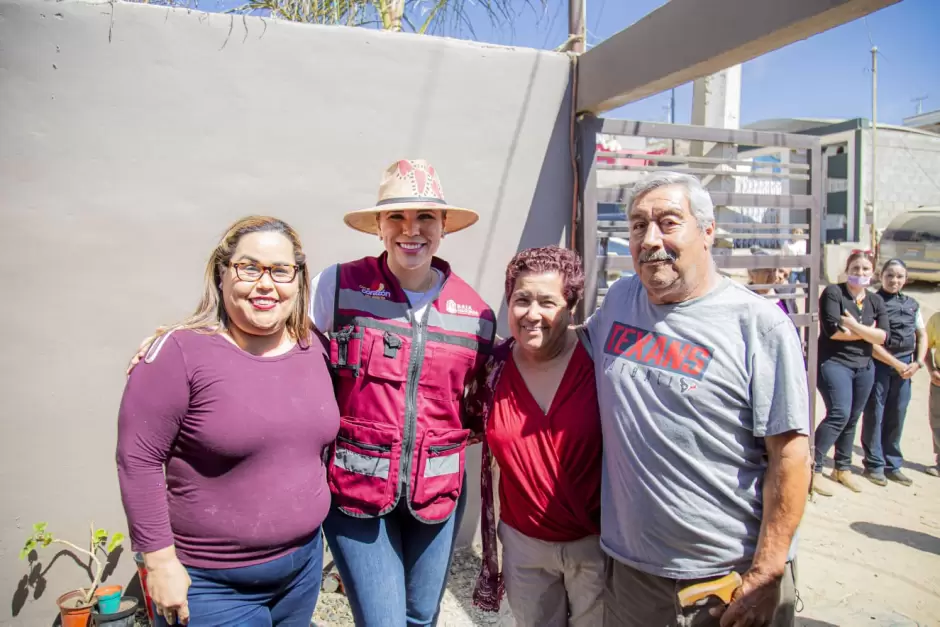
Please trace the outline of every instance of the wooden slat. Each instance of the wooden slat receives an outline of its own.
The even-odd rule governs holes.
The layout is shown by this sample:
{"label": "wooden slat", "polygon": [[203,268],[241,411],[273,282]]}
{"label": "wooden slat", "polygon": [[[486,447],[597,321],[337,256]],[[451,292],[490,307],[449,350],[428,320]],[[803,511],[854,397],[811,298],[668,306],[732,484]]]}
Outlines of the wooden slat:
{"label": "wooden slat", "polygon": [[702,126],[671,124],[626,120],[604,119],[601,133],[613,135],[638,136],[649,138],[698,141],[755,146],[769,146],[796,149],[809,149],[820,144],[820,138],[813,136],[766,131],[715,128]]}
{"label": "wooden slat", "polygon": [[632,158],[660,162],[718,164],[751,166],[765,168],[782,168],[793,170],[808,171],[810,167],[806,164],[794,163],[782,163],[763,161],[729,159],[717,157],[705,157],[667,154],[651,154],[643,152],[621,151],[602,151],[597,153],[596,158]]}
{"label": "wooden slat", "polygon": [[[813,262],[813,255],[712,255],[717,267],[725,269],[767,269],[774,268],[811,267]],[[621,256],[597,256],[597,265],[610,270],[633,271],[633,262],[631,257]]]}
{"label": "wooden slat", "polygon": [[[778,208],[807,209],[813,205],[812,195],[785,195],[751,194],[709,191],[709,193],[715,206],[759,207]],[[597,190],[597,202],[608,204],[625,204],[631,196],[630,186],[622,186],[618,187],[605,187]]]}
{"label": "wooden slat", "polygon": [[596,168],[600,170],[617,171],[661,172],[673,172],[706,176],[783,179],[798,180],[809,180],[808,174],[742,171],[732,170],[721,170],[705,168],[661,166],[631,165],[616,165],[597,163]]}

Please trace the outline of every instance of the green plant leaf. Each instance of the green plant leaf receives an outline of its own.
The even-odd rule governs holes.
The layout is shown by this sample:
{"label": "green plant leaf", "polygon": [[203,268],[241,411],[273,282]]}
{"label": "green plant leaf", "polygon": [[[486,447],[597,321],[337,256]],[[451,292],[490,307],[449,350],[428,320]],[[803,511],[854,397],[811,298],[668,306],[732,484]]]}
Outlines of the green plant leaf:
{"label": "green plant leaf", "polygon": [[29,554],[32,551],[36,548],[36,541],[33,537],[29,537],[20,553],[20,559],[25,559]]}
{"label": "green plant leaf", "polygon": [[93,537],[93,543],[97,545],[102,543],[106,541],[108,534],[105,529],[99,529],[94,532]]}
{"label": "green plant leaf", "polygon": [[47,522],[38,522],[33,525],[33,529],[36,534],[41,534],[45,532],[47,526]]}
{"label": "green plant leaf", "polygon": [[125,538],[124,534],[117,532],[111,537],[106,550],[109,554],[114,551],[117,547],[121,545]]}

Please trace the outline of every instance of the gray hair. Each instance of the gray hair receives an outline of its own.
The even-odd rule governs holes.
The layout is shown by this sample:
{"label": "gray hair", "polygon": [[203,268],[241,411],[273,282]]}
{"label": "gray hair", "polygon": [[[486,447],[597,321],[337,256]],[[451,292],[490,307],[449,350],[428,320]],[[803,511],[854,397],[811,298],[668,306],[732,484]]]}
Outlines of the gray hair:
{"label": "gray hair", "polygon": [[650,173],[640,180],[633,186],[627,207],[632,208],[634,203],[648,193],[657,188],[666,186],[677,185],[683,187],[693,216],[696,220],[700,229],[704,229],[709,223],[713,223],[715,219],[713,203],[709,194],[704,188],[697,177],[677,172],[659,171]]}

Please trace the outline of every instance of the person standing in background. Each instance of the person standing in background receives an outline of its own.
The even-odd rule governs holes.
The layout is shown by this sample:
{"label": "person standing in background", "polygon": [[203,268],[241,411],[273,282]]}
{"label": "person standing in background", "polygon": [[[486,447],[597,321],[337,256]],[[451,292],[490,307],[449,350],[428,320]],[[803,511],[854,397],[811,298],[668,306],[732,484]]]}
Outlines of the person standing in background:
{"label": "person standing in background", "polygon": [[863,476],[876,485],[885,486],[889,480],[908,486],[913,482],[901,471],[903,456],[900,448],[903,425],[911,395],[911,379],[923,365],[927,350],[926,330],[918,302],[900,291],[907,280],[907,268],[901,259],[891,259],[884,264],[881,274],[881,287],[877,294],[884,300],[889,322],[889,333],[884,345],[873,345],[875,372],[875,383],[864,412],[862,431],[865,470]]}
{"label": "person standing in background", "polygon": [[930,377],[929,400],[929,424],[932,432],[933,450],[935,457],[935,464],[926,469],[926,473],[935,477],[940,477],[940,312],[936,312],[929,320],[926,326],[927,346],[927,352],[925,361]]}
{"label": "person standing in background", "polygon": [[813,483],[813,490],[822,496],[832,496],[832,492],[818,480],[826,454],[835,444],[834,469],[830,478],[854,492],[861,492],[851,477],[852,449],[857,424],[874,384],[874,367],[872,361],[872,344],[884,344],[888,329],[888,318],[883,299],[867,290],[873,273],[872,260],[866,252],[856,251],[848,257],[846,268],[847,282],[826,286],[819,299],[820,330],[817,385],[826,407],[826,416],[815,431],[815,471],[817,478]]}
{"label": "person standing in background", "polygon": [[[801,228],[795,228],[792,233],[794,237],[784,243],[781,247],[781,254],[789,256],[801,256],[806,255],[807,247],[807,240],[803,238],[806,232]],[[805,267],[792,267],[789,277],[789,283],[806,283],[806,271]]]}

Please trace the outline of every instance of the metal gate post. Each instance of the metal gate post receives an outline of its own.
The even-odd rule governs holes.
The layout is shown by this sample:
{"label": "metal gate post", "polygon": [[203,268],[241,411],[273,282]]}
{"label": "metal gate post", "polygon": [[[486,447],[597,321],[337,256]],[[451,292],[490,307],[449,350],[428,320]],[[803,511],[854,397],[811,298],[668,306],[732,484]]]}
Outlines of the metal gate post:
{"label": "metal gate post", "polygon": [[579,213],[577,227],[577,252],[581,255],[585,277],[584,296],[579,305],[576,318],[581,323],[595,311],[597,299],[598,265],[597,250],[597,187],[596,164],[597,136],[601,129],[603,121],[589,114],[580,117],[577,122],[577,151],[579,202]]}

